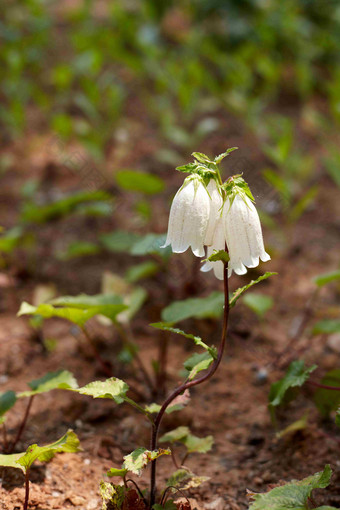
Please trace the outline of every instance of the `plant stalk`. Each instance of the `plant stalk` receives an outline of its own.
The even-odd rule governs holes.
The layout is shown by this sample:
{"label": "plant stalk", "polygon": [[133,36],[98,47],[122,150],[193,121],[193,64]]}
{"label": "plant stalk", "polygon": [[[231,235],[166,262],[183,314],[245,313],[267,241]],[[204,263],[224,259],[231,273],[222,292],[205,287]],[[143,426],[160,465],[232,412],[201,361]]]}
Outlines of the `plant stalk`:
{"label": "plant stalk", "polygon": [[[154,421],[154,424],[152,428],[152,433],[150,450],[153,451],[157,449],[157,442],[160,425],[165,412],[167,408],[175,398],[181,394],[187,389],[193,387],[206,381],[212,377],[216,371],[222,359],[226,340],[226,335],[228,326],[229,310],[229,299],[228,276],[228,264],[224,264],[224,314],[222,334],[217,356],[208,371],[204,375],[197,379],[185,382],[174,390],[164,402]],[[156,490],[156,459],[151,462],[150,494],[150,505],[149,507],[151,510],[155,502]]]}
{"label": "plant stalk", "polygon": [[27,421],[34,398],[33,394],[29,399],[28,403],[23,420],[22,421],[20,427],[14,440],[9,449],[9,453],[13,452],[15,447],[21,438],[22,435],[26,426]]}
{"label": "plant stalk", "polygon": [[27,510],[28,509],[29,495],[29,487],[30,489],[29,482],[29,467],[26,471],[25,476],[25,499],[24,503],[23,510]]}

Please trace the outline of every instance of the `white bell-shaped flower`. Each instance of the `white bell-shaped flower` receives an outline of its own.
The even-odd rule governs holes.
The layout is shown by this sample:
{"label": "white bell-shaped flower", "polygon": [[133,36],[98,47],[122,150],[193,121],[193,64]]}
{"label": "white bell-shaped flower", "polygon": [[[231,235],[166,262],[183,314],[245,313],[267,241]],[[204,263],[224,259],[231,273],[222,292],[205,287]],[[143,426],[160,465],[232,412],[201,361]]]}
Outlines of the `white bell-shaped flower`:
{"label": "white bell-shaped flower", "polygon": [[[210,206],[210,211],[209,220],[205,237],[204,244],[208,246],[212,246],[213,242],[215,231],[216,226],[221,216],[222,211],[223,201],[222,197],[217,187],[215,179],[211,179],[208,184],[207,189],[211,199]],[[224,249],[224,246],[219,249]]]}
{"label": "white bell-shaped flower", "polygon": [[225,239],[226,239],[230,260],[228,264],[229,269],[239,275],[246,274],[247,268],[253,268],[259,265],[259,258],[264,262],[270,260],[270,256],[265,251],[260,221],[257,211],[251,200],[248,197],[237,194],[233,199],[227,198],[223,208],[223,218]]}
{"label": "white bell-shaped flower", "polygon": [[204,241],[209,220],[211,200],[201,178],[197,175],[192,175],[185,180],[183,186],[179,189],[174,198],[171,207],[168,225],[168,229],[167,238],[164,247],[171,245],[173,253],[184,253],[190,246],[194,255],[201,257],[205,256],[204,245]]}
{"label": "white bell-shaped flower", "polygon": [[[219,217],[215,226],[212,243],[207,249],[207,257],[211,256],[215,250],[217,251],[224,250],[226,242],[225,237],[223,219],[222,217]],[[212,262],[207,260],[201,268],[201,272],[207,272],[213,269],[215,276],[220,280],[224,280],[224,265],[222,261],[218,261]],[[229,269],[227,273],[232,273]]]}

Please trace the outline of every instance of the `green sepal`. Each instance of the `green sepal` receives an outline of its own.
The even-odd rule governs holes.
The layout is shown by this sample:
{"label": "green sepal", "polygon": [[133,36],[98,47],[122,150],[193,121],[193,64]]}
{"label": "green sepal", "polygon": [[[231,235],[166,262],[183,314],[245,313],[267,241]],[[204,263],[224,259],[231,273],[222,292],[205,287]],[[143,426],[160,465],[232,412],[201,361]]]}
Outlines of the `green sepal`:
{"label": "green sepal", "polygon": [[236,196],[238,195],[246,202],[246,198],[253,202],[256,202],[252,194],[248,185],[242,177],[242,173],[229,178],[221,187],[225,192],[225,197],[229,199],[230,203],[230,207],[231,207]]}

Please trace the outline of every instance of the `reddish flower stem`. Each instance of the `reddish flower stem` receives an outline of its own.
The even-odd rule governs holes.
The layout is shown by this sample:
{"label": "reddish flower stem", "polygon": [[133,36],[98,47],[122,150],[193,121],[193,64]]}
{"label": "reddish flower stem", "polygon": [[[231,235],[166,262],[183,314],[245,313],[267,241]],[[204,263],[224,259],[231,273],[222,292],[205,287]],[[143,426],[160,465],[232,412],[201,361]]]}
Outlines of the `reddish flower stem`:
{"label": "reddish flower stem", "polygon": [[23,510],[27,510],[28,509],[29,495],[29,487],[30,489],[29,482],[29,469],[26,470],[25,479],[25,499],[24,503]]}
{"label": "reddish flower stem", "polygon": [[[216,371],[222,359],[225,345],[229,314],[229,300],[228,277],[228,266],[226,263],[224,266],[224,316],[222,334],[217,356],[207,372],[200,378],[190,381],[185,382],[174,390],[164,402],[154,421],[152,432],[151,444],[150,449],[152,451],[157,449],[157,442],[160,425],[165,412],[167,408],[175,398],[181,394],[187,389],[193,387],[206,381],[212,377]],[[155,502],[156,490],[156,458],[151,464],[150,493],[150,503],[149,507],[151,510]]]}

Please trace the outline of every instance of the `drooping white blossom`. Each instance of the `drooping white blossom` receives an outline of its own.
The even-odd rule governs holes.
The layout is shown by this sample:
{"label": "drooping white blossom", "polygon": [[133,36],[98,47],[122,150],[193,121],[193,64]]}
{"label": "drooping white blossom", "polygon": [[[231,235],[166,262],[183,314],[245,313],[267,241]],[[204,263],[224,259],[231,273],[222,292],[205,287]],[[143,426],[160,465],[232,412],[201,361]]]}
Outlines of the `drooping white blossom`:
{"label": "drooping white blossom", "polygon": [[[208,184],[207,189],[211,199],[210,206],[210,212],[208,224],[204,242],[205,246],[212,246],[213,242],[215,230],[217,223],[221,216],[222,212],[223,200],[221,195],[217,187],[215,179],[211,179]],[[224,246],[219,249],[224,249]]]}
{"label": "drooping white blossom", "polygon": [[[216,251],[224,250],[226,242],[225,237],[223,219],[222,217],[219,217],[215,225],[212,243],[207,249],[207,257],[209,257]],[[215,276],[220,280],[224,280],[224,265],[222,261],[218,261],[212,262],[207,260],[201,268],[201,272],[207,272],[213,269]],[[229,270],[227,271],[230,273],[232,272]]]}
{"label": "drooping white blossom", "polygon": [[223,216],[224,232],[229,254],[230,260],[228,264],[229,269],[239,275],[245,274],[248,268],[253,268],[258,266],[260,258],[264,262],[270,260],[270,256],[265,251],[260,220],[256,208],[248,197],[237,194],[232,200],[227,198],[224,204],[223,211]]}
{"label": "drooping white blossom", "polygon": [[167,238],[164,247],[171,245],[173,253],[184,253],[190,246],[193,254],[199,257],[203,257],[205,253],[204,248],[204,241],[209,220],[211,200],[201,178],[197,175],[192,175],[185,180],[183,186],[179,189],[174,198],[171,207],[168,225],[168,229]]}

